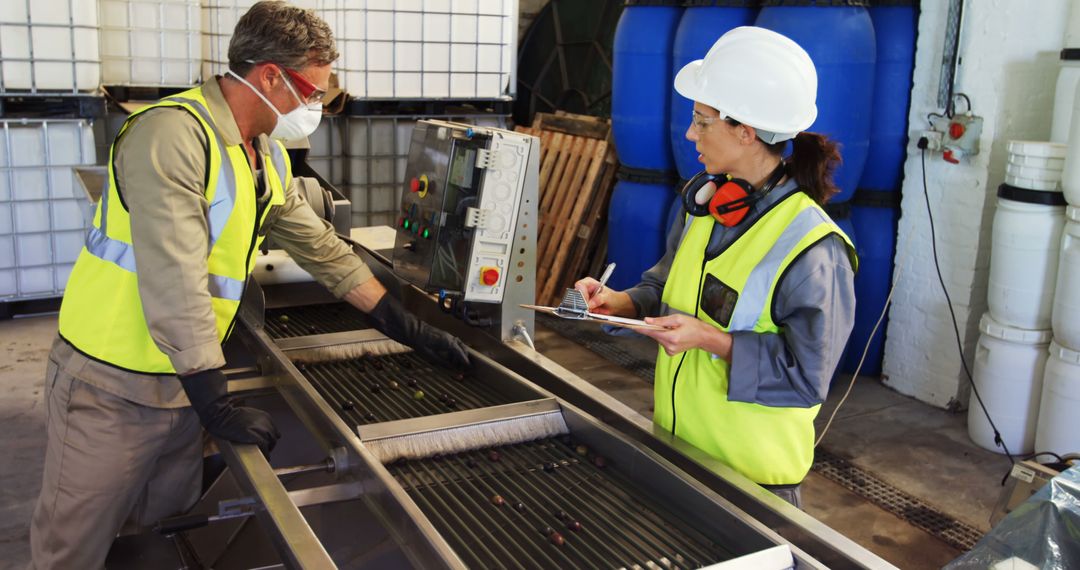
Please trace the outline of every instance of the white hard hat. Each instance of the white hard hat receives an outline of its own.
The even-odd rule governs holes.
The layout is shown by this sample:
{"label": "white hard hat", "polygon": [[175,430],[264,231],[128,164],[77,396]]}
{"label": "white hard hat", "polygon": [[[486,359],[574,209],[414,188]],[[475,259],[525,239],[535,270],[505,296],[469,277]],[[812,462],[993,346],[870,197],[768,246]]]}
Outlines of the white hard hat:
{"label": "white hard hat", "polygon": [[718,39],[702,60],[693,61],[682,68],[675,77],[674,86],[679,95],[717,109],[723,115],[755,128],[759,137],[767,144],[787,140],[810,127],[816,118],[817,73],[813,63],[806,51],[790,39],[778,33],[760,27],[744,26],[732,29]]}

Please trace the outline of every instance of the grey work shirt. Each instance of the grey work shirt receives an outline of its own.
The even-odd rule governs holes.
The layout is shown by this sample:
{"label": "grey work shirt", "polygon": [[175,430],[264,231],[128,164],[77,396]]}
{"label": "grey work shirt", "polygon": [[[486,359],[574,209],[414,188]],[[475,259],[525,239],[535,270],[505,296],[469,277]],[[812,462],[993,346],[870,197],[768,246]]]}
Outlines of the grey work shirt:
{"label": "grey work shirt", "polygon": [[[774,303],[780,333],[734,332],[728,394],[729,400],[757,403],[770,406],[809,407],[824,402],[833,375],[853,326],[855,308],[854,275],[846,245],[840,236],[833,235],[811,247],[792,263],[777,286]],[[683,234],[686,216],[680,216],[668,234],[666,252],[659,262],[643,274],[641,283],[627,290],[640,316],[659,316],[662,292]],[[741,223],[730,228],[716,223],[705,252],[711,259],[724,250],[771,205],[798,190],[790,178],[760,200]]]}
{"label": "grey work shirt", "polygon": [[[197,119],[183,110],[168,107],[149,110],[136,118],[114,146],[115,175],[129,212],[140,299],[149,331],[158,348],[168,356],[174,369],[184,373],[223,367],[225,363],[208,288],[208,203],[204,191],[206,172],[206,135]],[[339,298],[372,276],[371,271],[346,243],[337,238],[332,226],[317,216],[297,190],[297,179],[285,191],[285,203],[267,212],[266,226],[275,243],[287,251],[297,263]],[[68,373],[100,389],[141,405],[164,408],[188,406],[188,401],[176,376],[140,374],[89,358],[66,345],[57,349]],[[225,145],[241,144],[240,130],[215,78],[203,85],[203,94]],[[267,172],[258,161],[253,167],[257,185],[246,190],[254,193],[261,209],[269,199]],[[269,154],[270,138],[261,136],[251,142],[260,158]]]}

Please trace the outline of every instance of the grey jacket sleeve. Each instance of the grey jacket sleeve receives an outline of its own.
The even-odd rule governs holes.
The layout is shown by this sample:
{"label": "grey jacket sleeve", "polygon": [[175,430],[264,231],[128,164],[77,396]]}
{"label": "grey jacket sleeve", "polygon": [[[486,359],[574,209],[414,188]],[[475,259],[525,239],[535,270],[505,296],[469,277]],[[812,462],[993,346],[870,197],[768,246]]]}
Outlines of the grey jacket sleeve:
{"label": "grey jacket sleeve", "polygon": [[811,407],[824,401],[833,375],[853,326],[855,303],[853,283],[854,274],[848,257],[846,244],[836,235],[814,246],[792,264],[779,284],[775,304],[775,318],[782,331],[778,334],[743,332],[734,332],[728,396],[729,400],[781,407]]}
{"label": "grey jacket sleeve", "polygon": [[333,227],[323,219],[319,218],[297,190],[298,179],[294,179],[292,184],[286,190],[286,199],[280,214],[269,231],[275,242],[283,248],[297,263],[338,298],[345,296],[351,289],[373,277],[371,271],[350,246],[337,237]]}
{"label": "grey jacket sleeve", "polygon": [[662,295],[677,249],[681,241],[685,225],[685,216],[678,216],[667,236],[665,254],[655,265],[642,274],[640,283],[632,288],[626,290],[635,306],[638,317],[660,316],[660,310]]}
{"label": "grey jacket sleeve", "polygon": [[221,367],[225,364],[208,286],[208,203],[204,195],[206,136],[196,119],[184,111],[173,109],[153,109],[138,117],[121,138],[115,151],[115,168],[121,194],[130,213],[132,242],[137,270],[138,287],[145,319],[151,336],[160,350],[167,355],[176,371],[181,374]]}

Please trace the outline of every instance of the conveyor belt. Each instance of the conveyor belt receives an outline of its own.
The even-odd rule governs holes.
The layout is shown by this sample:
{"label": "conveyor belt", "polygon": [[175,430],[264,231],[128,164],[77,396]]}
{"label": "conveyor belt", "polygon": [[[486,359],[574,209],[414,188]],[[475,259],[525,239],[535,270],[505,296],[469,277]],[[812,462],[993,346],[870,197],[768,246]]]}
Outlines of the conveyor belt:
{"label": "conveyor belt", "polygon": [[731,553],[696,530],[692,525],[649,498],[647,491],[633,484],[621,473],[618,465],[607,464],[588,448],[575,446],[568,438],[556,438],[421,460],[399,461],[386,467],[470,568],[695,568],[732,558]]}
{"label": "conveyor belt", "polygon": [[277,339],[372,328],[363,313],[347,303],[342,302],[266,309],[265,328],[271,338]]}
{"label": "conveyor belt", "polygon": [[515,401],[467,373],[452,372],[435,366],[411,352],[377,357],[366,357],[327,363],[298,365],[301,372],[347,424],[354,426],[377,422],[419,417],[461,410],[500,405]]}

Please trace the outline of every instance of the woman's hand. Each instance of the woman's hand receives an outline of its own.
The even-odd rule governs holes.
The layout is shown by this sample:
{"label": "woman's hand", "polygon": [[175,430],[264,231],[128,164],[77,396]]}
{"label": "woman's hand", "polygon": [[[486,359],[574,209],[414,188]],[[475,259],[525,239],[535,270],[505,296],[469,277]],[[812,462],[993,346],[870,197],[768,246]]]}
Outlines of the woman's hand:
{"label": "woman's hand", "polygon": [[645,323],[666,327],[663,331],[647,329],[635,329],[636,332],[654,339],[661,345],[670,357],[690,349],[698,348],[718,356],[726,361],[730,362],[732,341],[731,335],[699,319],[683,314],[674,314],[668,316],[655,318],[649,317],[645,318]]}
{"label": "woman's hand", "polygon": [[606,286],[601,289],[599,281],[590,276],[575,282],[575,288],[582,293],[587,303],[589,311],[597,314],[627,317],[637,317],[637,311],[628,293],[614,290]]}

